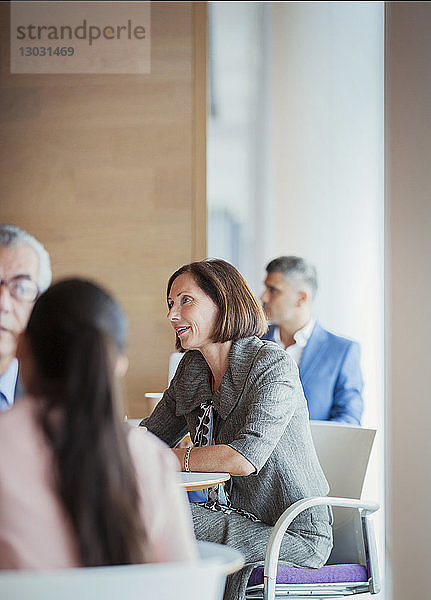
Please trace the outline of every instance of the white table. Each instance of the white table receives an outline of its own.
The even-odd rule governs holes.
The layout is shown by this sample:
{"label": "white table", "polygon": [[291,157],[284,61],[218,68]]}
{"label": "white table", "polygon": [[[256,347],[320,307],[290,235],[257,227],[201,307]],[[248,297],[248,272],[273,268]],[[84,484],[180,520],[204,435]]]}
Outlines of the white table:
{"label": "white table", "polygon": [[180,485],[186,489],[187,491],[200,490],[207,488],[230,479],[230,473],[214,472],[179,472],[180,481]]}
{"label": "white table", "polygon": [[233,548],[221,544],[203,541],[197,541],[198,550],[201,560],[207,560],[211,559],[216,560],[222,565],[226,575],[229,575],[237,571],[243,567],[245,562],[243,553]]}

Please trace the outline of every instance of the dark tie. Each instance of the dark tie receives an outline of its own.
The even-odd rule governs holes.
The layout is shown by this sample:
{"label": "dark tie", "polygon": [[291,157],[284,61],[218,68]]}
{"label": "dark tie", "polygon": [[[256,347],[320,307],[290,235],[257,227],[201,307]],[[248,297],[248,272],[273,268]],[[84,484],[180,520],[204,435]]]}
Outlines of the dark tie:
{"label": "dark tie", "polygon": [[0,411],[4,411],[9,409],[10,407],[6,397],[3,393],[4,392],[0,392]]}

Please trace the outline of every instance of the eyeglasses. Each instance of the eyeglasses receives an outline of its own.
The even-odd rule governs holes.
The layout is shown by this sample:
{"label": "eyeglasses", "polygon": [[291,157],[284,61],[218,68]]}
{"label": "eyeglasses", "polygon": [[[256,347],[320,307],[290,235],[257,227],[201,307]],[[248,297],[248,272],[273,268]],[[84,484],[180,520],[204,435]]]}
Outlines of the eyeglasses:
{"label": "eyeglasses", "polygon": [[22,301],[29,302],[33,302],[37,297],[39,293],[38,287],[36,283],[30,279],[23,277],[17,277],[6,280],[0,280],[0,288],[3,284],[8,290],[10,295],[17,300]]}

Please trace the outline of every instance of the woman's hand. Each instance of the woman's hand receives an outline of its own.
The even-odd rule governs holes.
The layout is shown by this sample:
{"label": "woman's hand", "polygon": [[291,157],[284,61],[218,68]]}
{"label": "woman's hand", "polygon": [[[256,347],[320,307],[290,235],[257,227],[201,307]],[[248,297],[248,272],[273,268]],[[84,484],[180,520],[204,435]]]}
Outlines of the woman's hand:
{"label": "woman's hand", "polygon": [[[198,447],[195,445],[189,454],[189,470],[199,472],[227,472],[235,476],[247,476],[255,472],[255,467],[241,454],[229,446],[222,444]],[[186,469],[184,464],[187,448],[176,448],[172,449],[180,463],[182,472]]]}

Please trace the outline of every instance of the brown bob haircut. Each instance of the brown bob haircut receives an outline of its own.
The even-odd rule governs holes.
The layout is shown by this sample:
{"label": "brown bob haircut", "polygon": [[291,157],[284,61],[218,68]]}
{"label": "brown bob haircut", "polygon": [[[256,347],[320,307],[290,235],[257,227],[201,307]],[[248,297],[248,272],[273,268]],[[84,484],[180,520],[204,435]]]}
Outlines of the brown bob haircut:
{"label": "brown bob haircut", "polygon": [[[267,331],[268,327],[261,305],[238,270],[232,264],[220,259],[207,259],[202,261],[191,263],[183,266],[170,277],[167,287],[167,298],[169,298],[172,285],[176,278],[185,273],[190,273],[203,292],[212,299],[219,309],[219,315],[212,333],[212,340],[219,343],[249,337],[254,335],[259,337]],[[177,336],[176,345],[177,350],[182,350],[180,341]]]}

